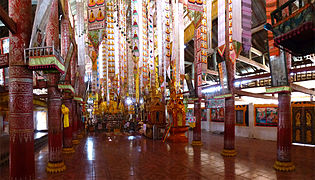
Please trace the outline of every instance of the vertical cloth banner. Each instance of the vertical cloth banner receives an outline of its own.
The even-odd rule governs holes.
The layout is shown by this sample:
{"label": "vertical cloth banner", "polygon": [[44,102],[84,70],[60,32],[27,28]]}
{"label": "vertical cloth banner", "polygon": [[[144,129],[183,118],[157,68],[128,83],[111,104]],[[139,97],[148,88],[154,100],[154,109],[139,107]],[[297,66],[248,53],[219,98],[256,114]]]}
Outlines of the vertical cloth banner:
{"label": "vertical cloth banner", "polygon": [[225,16],[225,0],[218,0],[218,51],[221,56],[223,56],[225,48]]}
{"label": "vertical cloth banner", "polygon": [[212,3],[214,2],[210,1],[207,1],[206,8],[207,12],[206,10],[207,16],[207,40],[208,48],[210,48],[211,50],[212,46]]}
{"label": "vertical cloth banner", "polygon": [[101,29],[105,28],[105,14],[104,16],[105,10],[105,5],[104,0],[100,0],[102,1],[98,1],[98,3],[95,3],[95,1],[89,1],[88,4],[88,29],[90,30],[94,30]]}
{"label": "vertical cloth banner", "polygon": [[203,12],[203,0],[188,0],[188,9],[192,10],[197,11]]}
{"label": "vertical cloth banner", "polygon": [[242,40],[244,51],[248,54],[251,47],[251,16],[252,12],[251,7],[251,0],[242,0],[242,30],[243,28],[242,35]]}
{"label": "vertical cloth banner", "polygon": [[[280,54],[280,52],[278,48],[274,46],[274,44],[273,33],[269,31],[268,32],[268,39],[269,51],[269,55],[272,56],[279,56]],[[275,10],[277,7],[277,0],[266,0],[266,9],[267,23],[271,24],[271,12]]]}
{"label": "vertical cloth banner", "polygon": [[241,7],[242,9],[241,2],[243,1],[239,0],[233,0],[232,3],[232,14],[233,24],[232,22],[233,32],[232,37],[234,41],[241,42],[242,42],[242,14]]}
{"label": "vertical cloth banner", "polygon": [[[179,10],[179,29],[179,76],[181,80],[183,80],[185,73],[185,66],[184,62],[185,60],[184,53],[185,55],[184,44],[184,30],[185,32],[184,23],[184,9],[183,4],[179,2],[178,6]],[[179,85],[182,87],[183,87],[183,84]]]}
{"label": "vertical cloth banner", "polygon": [[237,0],[229,0],[228,9],[228,15],[229,23],[228,21],[229,35],[229,51],[230,51],[229,55],[229,59],[234,63],[236,62],[236,59],[240,53],[241,49],[242,35],[241,16],[241,1]]}

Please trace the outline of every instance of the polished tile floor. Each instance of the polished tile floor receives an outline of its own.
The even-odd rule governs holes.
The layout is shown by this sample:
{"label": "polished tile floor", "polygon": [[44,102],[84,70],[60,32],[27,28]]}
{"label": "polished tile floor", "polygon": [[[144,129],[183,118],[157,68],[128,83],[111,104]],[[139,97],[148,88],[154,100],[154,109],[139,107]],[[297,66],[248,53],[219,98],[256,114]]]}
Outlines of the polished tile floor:
{"label": "polished tile floor", "polygon": [[[135,136],[117,135],[101,133],[97,134],[90,134],[81,140],[80,144],[75,147],[76,151],[73,155],[64,155],[65,162],[68,168],[65,172],[57,174],[47,174],[45,171],[48,155],[48,151],[47,147],[36,154],[36,179],[52,179],[56,180],[61,179],[70,180],[99,179],[126,180],[130,179],[145,180],[164,180],[168,179],[175,180],[223,179],[233,180],[234,179],[283,179],[287,180],[292,179],[315,179],[315,148],[307,147],[293,146],[292,151],[292,158],[296,166],[296,172],[284,173],[276,172],[272,167],[276,157],[276,142],[236,137],[236,148],[239,154],[234,158],[224,158],[220,155],[223,145],[223,135],[214,135],[208,132],[202,132],[203,147],[193,147],[188,144],[170,144],[159,141],[153,141],[140,136]],[[8,166],[0,168],[0,179],[4,180],[8,179]],[[191,131],[189,136],[190,142],[192,138]]]}

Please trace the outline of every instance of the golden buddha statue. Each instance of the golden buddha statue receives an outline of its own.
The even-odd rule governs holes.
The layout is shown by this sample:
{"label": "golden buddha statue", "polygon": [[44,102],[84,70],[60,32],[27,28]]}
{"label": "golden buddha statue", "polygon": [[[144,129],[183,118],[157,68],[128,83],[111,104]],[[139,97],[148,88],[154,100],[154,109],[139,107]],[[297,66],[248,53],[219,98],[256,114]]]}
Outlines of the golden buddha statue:
{"label": "golden buddha statue", "polygon": [[96,4],[98,5],[102,5],[104,2],[104,0],[97,0]]}
{"label": "golden buddha statue", "polygon": [[99,8],[98,15],[96,19],[98,21],[103,21],[105,17],[104,16],[101,8]]}
{"label": "golden buddha statue", "polygon": [[93,10],[91,10],[90,17],[89,16],[89,21],[90,23],[95,22],[95,18],[96,19],[94,15]]}
{"label": "golden buddha statue", "polygon": [[96,4],[97,3],[93,0],[89,0],[89,2],[88,6],[90,7],[94,7]]}

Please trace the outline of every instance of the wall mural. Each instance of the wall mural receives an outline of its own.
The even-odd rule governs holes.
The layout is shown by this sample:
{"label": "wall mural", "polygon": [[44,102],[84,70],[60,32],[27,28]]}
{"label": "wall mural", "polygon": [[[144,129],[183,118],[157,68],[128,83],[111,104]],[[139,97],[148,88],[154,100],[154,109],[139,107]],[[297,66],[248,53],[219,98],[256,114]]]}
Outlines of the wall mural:
{"label": "wall mural", "polygon": [[255,105],[255,125],[258,126],[272,126],[276,127],[278,123],[278,107],[275,105]]}
{"label": "wall mural", "polygon": [[201,110],[201,121],[207,121],[207,108],[206,110],[205,108]]}
{"label": "wall mural", "polygon": [[224,122],[224,108],[222,107],[218,108],[210,108],[210,120],[214,122]]}

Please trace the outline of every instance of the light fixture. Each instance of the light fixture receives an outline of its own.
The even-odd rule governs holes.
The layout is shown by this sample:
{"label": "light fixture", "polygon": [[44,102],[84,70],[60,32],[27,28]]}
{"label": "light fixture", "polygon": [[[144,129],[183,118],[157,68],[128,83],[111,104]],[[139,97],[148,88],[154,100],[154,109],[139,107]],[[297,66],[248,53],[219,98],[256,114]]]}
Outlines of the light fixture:
{"label": "light fixture", "polygon": [[132,101],[130,97],[127,97],[126,99],[126,103],[128,106],[132,104]]}

